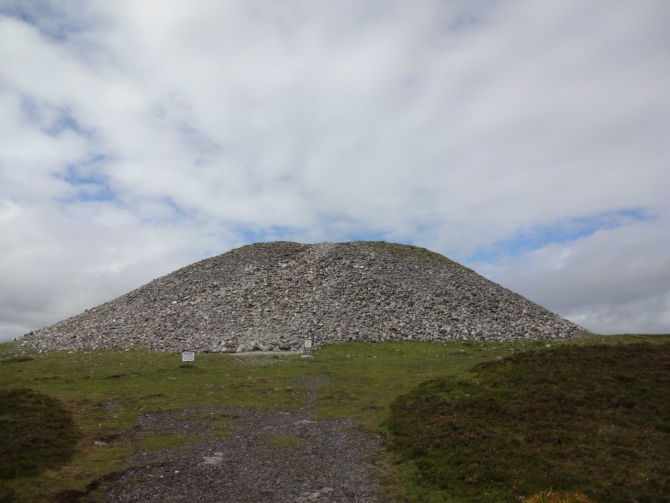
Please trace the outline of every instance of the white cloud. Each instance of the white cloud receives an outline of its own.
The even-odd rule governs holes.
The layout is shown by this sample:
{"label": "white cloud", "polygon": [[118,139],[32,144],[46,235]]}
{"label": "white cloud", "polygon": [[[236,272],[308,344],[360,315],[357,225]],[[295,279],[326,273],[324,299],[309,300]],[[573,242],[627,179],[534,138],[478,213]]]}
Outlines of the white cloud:
{"label": "white cloud", "polygon": [[[475,266],[540,302],[598,331],[667,331],[668,291],[658,279],[670,264],[647,245],[667,229],[669,188],[667,132],[670,128],[666,29],[670,14],[663,1],[614,6],[608,2],[527,3],[513,0],[490,2],[310,2],[197,1],[35,2],[0,1],[0,163],[0,230],[9,237],[0,247],[0,339],[72,314],[195,259],[241,244],[253,236],[318,241],[369,235],[425,245],[460,260],[530,232],[563,222],[634,209],[658,218],[636,221],[569,242],[538,242],[534,251]],[[633,255],[648,264],[643,272],[630,266]],[[597,267],[603,249],[610,249],[612,259]],[[609,288],[630,282],[638,273],[637,288]]]}
{"label": "white cloud", "polygon": [[546,306],[551,307],[562,315],[599,333],[668,333],[670,317],[670,271],[667,252],[670,248],[670,220],[667,216],[658,220],[640,221],[616,228],[598,231],[588,237],[564,244],[555,243],[513,258],[505,257],[494,265],[478,264],[478,268],[488,277]]}

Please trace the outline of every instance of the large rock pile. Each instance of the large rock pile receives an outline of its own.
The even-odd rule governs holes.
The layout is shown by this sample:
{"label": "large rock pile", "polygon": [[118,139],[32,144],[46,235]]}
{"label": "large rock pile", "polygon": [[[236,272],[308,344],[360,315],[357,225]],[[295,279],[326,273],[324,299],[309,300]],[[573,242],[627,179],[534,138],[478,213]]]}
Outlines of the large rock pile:
{"label": "large rock pile", "polygon": [[309,245],[286,242],[275,242],[245,246],[196,263],[153,281],[116,299],[49,327],[24,335],[19,344],[26,350],[73,350],[115,348],[141,348],[160,351],[237,352],[257,350],[289,351],[301,349],[305,339],[312,339],[315,347],[341,341],[381,341],[394,340],[447,341],[461,339],[496,341],[516,339],[564,339],[578,335],[582,328],[440,255],[417,247],[376,242],[328,243]]}

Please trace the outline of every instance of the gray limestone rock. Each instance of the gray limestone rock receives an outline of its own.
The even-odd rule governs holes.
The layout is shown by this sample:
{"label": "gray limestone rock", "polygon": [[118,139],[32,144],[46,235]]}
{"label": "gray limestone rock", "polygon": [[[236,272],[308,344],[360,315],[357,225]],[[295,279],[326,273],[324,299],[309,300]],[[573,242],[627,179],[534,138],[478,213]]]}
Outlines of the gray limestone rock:
{"label": "gray limestone rock", "polygon": [[310,245],[287,242],[275,242],[250,245],[198,262],[155,280],[118,298],[54,325],[26,334],[19,339],[19,348],[27,350],[74,350],[132,348],[172,352],[187,350],[202,352],[296,351],[301,349],[305,339],[312,339],[314,348],[337,342],[407,340],[422,341],[544,339],[563,339],[579,335],[584,329],[439,254],[417,247],[377,242],[325,243]]}

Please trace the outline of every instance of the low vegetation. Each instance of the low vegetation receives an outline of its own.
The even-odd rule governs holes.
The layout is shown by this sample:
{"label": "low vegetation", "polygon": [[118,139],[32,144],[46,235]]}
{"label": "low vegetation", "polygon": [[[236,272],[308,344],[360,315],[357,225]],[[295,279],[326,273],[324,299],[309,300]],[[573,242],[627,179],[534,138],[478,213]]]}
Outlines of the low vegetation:
{"label": "low vegetation", "polygon": [[[32,432],[70,432],[59,437],[63,444],[49,444],[52,454],[43,456],[44,463],[8,472],[0,484],[0,502],[75,501],[82,503],[102,501],[105,482],[128,467],[133,454],[159,449],[171,449],[195,439],[174,433],[140,438],[133,428],[141,414],[205,404],[285,410],[299,409],[308,389],[300,378],[319,375],[327,383],[317,390],[318,417],[353,417],[366,429],[387,434],[394,451],[386,454],[388,501],[457,502],[486,501],[487,478],[497,466],[480,456],[466,478],[478,475],[474,483],[461,483],[461,493],[450,493],[440,486],[439,473],[430,474],[431,458],[411,450],[412,442],[406,443],[409,432],[402,424],[403,404],[417,403],[429,437],[448,400],[459,414],[465,414],[471,401],[505,408],[504,396],[512,399],[510,406],[528,420],[557,425],[557,430],[545,438],[537,432],[542,447],[541,466],[548,469],[536,478],[530,467],[513,494],[537,502],[580,502],[574,490],[597,502],[618,500],[603,498],[603,480],[641,501],[658,502],[657,491],[667,491],[667,457],[658,454],[667,444],[667,392],[658,399],[658,383],[652,379],[653,372],[637,373],[635,359],[610,377],[592,367],[595,360],[582,359],[600,346],[643,357],[631,343],[650,342],[646,366],[668,363],[661,337],[622,336],[579,339],[564,342],[530,341],[482,344],[468,341],[448,344],[406,342],[337,344],[315,351],[313,360],[294,356],[248,356],[197,354],[195,364],[182,369],[179,355],[138,351],[62,352],[15,355],[10,344],[0,345],[0,393],[13,404],[0,413],[2,462],[12,466],[11,456],[34,456],[26,445],[12,446],[23,435],[6,434],[4,429],[24,425]],[[545,389],[554,389],[553,379],[565,376],[575,388],[581,380],[585,400],[616,405],[611,416],[599,419],[589,404],[575,403],[569,394],[560,409],[545,416],[542,401],[553,397],[536,391],[523,377],[534,373],[546,381]],[[579,434],[559,424],[599,426],[596,451],[618,442],[604,458],[608,463],[598,468],[591,459],[590,447],[572,444]],[[498,426],[498,412],[488,418],[496,423],[478,423],[486,436],[485,450],[514,444],[501,434],[510,422]],[[231,434],[229,420],[202,418],[216,438]],[[296,438],[268,438],[268,448],[291,448]],[[566,349],[573,362],[549,371]],[[523,446],[533,435],[522,430],[516,438]],[[51,415],[37,414],[38,405],[50,404]],[[595,469],[598,482],[592,481],[580,471]],[[514,398],[509,378],[522,388]],[[523,396],[537,403],[523,409]],[[605,359],[611,363],[620,360],[614,352]],[[449,447],[442,445],[439,455],[448,456]],[[560,468],[561,453],[569,468]],[[606,394],[616,388],[616,397]],[[647,438],[654,439],[649,451]],[[27,405],[18,408],[16,399]]]}
{"label": "low vegetation", "polygon": [[0,390],[0,466],[0,479],[5,480],[36,475],[48,468],[53,468],[63,464],[71,459],[80,436],[70,413],[58,400],[26,388]]}
{"label": "low vegetation", "polygon": [[593,503],[593,500],[590,499],[582,493],[572,491],[563,493],[549,490],[550,491],[543,491],[523,500],[523,503]]}
{"label": "low vegetation", "polygon": [[[398,398],[391,406],[391,415],[387,423],[392,436],[391,448],[405,460],[413,472],[407,477],[416,501],[426,501],[437,493],[447,501],[512,502],[549,486],[560,491],[580,491],[599,502],[667,502],[670,495],[670,403],[667,392],[670,387],[670,342],[656,347],[649,344],[622,345],[568,346],[542,351],[530,351],[495,362],[482,363],[475,367],[471,380],[443,377],[424,382],[411,392]],[[531,501],[554,501],[549,494],[544,500],[539,496]]]}
{"label": "low vegetation", "polygon": [[[80,435],[75,426],[71,415],[58,400],[26,388],[0,390],[0,503],[12,502],[16,497],[14,490],[6,485],[5,481],[20,478],[29,479],[50,468],[54,469],[66,463],[72,458]],[[29,361],[29,359],[16,359],[12,362],[21,361]]]}
{"label": "low vegetation", "polygon": [[149,452],[175,448],[187,443],[193,439],[191,436],[183,434],[158,434],[156,435],[150,435],[141,439],[141,440],[137,442],[137,446],[143,451]]}

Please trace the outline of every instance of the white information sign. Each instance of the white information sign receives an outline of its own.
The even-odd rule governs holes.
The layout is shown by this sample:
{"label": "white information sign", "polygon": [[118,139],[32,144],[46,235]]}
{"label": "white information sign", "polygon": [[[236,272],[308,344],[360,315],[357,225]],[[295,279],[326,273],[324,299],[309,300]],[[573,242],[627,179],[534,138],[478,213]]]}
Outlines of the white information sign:
{"label": "white information sign", "polygon": [[193,362],[194,360],[194,352],[193,352],[185,351],[187,352],[182,352],[182,361],[185,362]]}
{"label": "white information sign", "polygon": [[312,347],[312,340],[310,339],[306,339],[304,345],[305,349],[311,349]]}

